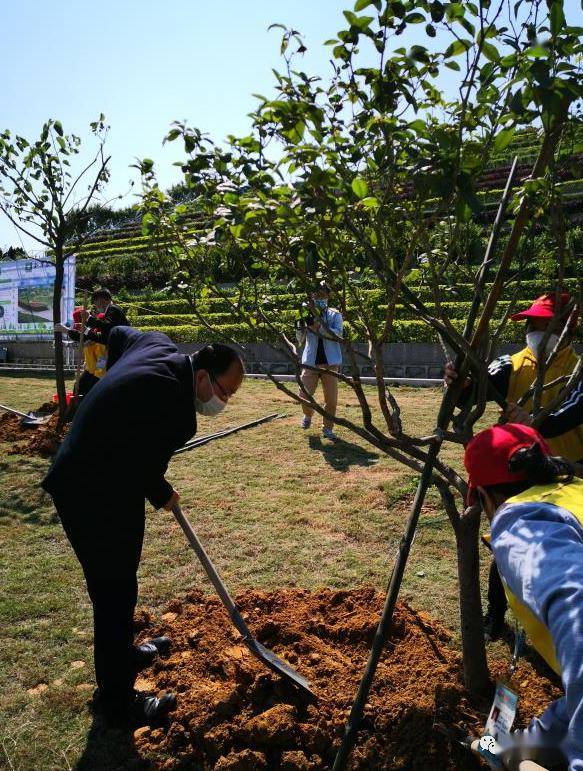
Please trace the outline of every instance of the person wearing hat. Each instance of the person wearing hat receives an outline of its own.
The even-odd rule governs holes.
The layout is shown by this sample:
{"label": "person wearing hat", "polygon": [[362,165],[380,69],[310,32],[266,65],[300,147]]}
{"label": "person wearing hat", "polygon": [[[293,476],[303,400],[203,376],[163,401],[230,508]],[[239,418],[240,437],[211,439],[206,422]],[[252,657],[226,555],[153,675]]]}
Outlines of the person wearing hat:
{"label": "person wearing hat", "polygon": [[[161,642],[155,639],[147,648],[133,646],[133,619],[138,590],[137,577],[145,526],[145,498],[157,509],[171,510],[180,498],[164,475],[173,453],[197,432],[197,414],[213,416],[221,412],[243,381],[244,365],[238,353],[227,345],[209,344],[192,356],[181,354],[166,334],[140,331],[120,325],[109,332],[107,372],[83,399],[70,428],[41,486],[50,494],[67,536],[82,567],[93,608],[95,673],[98,689],[93,705],[110,727],[133,728],[158,722],[174,707],[175,697],[171,694],[159,696],[134,691],[136,672],[152,661]],[[101,481],[96,489],[95,478]]]}
{"label": "person wearing hat", "polygon": [[[509,403],[503,418],[508,421],[528,423],[530,419],[529,414],[532,407],[532,397],[520,408],[516,403],[535,381],[541,344],[545,331],[555,314],[555,294],[545,294],[535,300],[529,308],[510,317],[515,322],[526,321],[526,347],[512,356],[502,356],[491,363],[488,370],[492,385]],[[546,438],[553,452],[577,464],[583,457],[583,388],[577,388],[565,403],[543,423],[539,430]],[[570,328],[552,363],[545,369],[544,384],[550,383],[561,377],[572,373],[580,359],[572,346],[572,341],[576,320],[570,319],[568,311],[563,317],[558,329],[549,336],[544,354],[545,359],[552,352],[566,324],[570,322]],[[484,618],[486,639],[495,641],[502,635],[507,604],[505,595],[493,560],[490,570],[488,586],[488,607]],[[555,398],[564,384],[558,383],[542,392],[541,407],[545,406]],[[448,386],[458,376],[451,361],[445,366],[445,381]],[[568,293],[561,293],[560,298],[560,308],[566,307],[570,300]]]}
{"label": "person wearing hat", "polygon": [[508,768],[521,759],[537,761],[546,767],[567,758],[570,771],[581,771],[583,767],[583,481],[574,477],[573,465],[566,459],[552,455],[548,443],[533,427],[509,423],[491,427],[477,434],[466,446],[464,461],[469,479],[468,505],[478,499],[491,524],[491,545],[509,602],[534,647],[562,679],[564,696],[550,704],[541,716],[533,719],[526,730],[512,734],[502,757]]}
{"label": "person wearing hat", "polygon": [[[302,354],[302,366],[301,381],[305,390],[312,396],[315,392],[319,379],[322,384],[324,399],[324,408],[330,417],[323,417],[323,436],[328,439],[335,439],[333,417],[336,413],[338,397],[338,379],[333,373],[339,371],[342,364],[342,354],[340,342],[335,338],[341,338],[343,333],[343,318],[339,311],[328,306],[331,289],[323,280],[318,286],[311,299],[311,313],[307,321],[305,344]],[[304,430],[310,428],[314,409],[307,403],[302,403],[303,417],[301,425]],[[328,371],[321,372],[312,370],[308,367],[317,367]],[[300,389],[300,396],[304,395]]]}
{"label": "person wearing hat", "polygon": [[129,323],[122,309],[117,305],[113,303],[113,299],[110,291],[107,288],[103,287],[94,291],[91,298],[97,312],[96,314],[89,314],[85,322],[88,327],[92,328],[100,333],[100,342],[107,345],[109,335],[112,329],[118,326],[128,326]]}
{"label": "person wearing hat", "polygon": [[78,395],[84,397],[106,372],[107,342],[111,330],[117,326],[129,326],[129,322],[122,309],[113,303],[111,292],[106,288],[101,288],[94,291],[91,297],[95,310],[93,314],[84,308],[75,308],[73,315],[74,327],[70,328],[63,324],[55,324],[55,330],[67,334],[70,339],[79,342],[81,331],[84,336],[84,370],[79,380]]}

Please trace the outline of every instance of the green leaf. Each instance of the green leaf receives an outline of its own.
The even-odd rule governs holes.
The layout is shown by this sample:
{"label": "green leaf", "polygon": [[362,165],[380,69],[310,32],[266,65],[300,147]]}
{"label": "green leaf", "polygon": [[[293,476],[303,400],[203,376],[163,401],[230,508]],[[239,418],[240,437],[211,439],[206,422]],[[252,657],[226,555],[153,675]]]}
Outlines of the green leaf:
{"label": "green leaf", "polygon": [[365,180],[361,177],[356,177],[352,182],[351,186],[353,191],[357,197],[362,199],[366,197],[368,193],[368,186]]}
{"label": "green leaf", "polygon": [[446,10],[446,14],[449,21],[462,18],[464,17],[464,8],[462,3],[452,2],[447,5]]}
{"label": "green leaf", "polygon": [[409,128],[417,133],[424,132],[426,129],[426,122],[421,119],[416,119],[408,124]]}
{"label": "green leaf", "polygon": [[448,68],[454,71],[460,71],[460,65],[456,62],[452,61],[450,62],[446,62],[445,65]]}
{"label": "green leaf", "polygon": [[382,7],[381,0],[357,0],[353,9],[357,12],[363,10],[370,5],[374,4],[376,8],[380,11]]}
{"label": "green leaf", "polygon": [[181,133],[180,129],[175,128],[170,130],[165,138],[164,137],[163,144],[169,142],[173,141],[179,137]]}
{"label": "green leaf", "polygon": [[500,55],[498,50],[495,46],[490,43],[484,42],[482,49],[484,55],[488,60],[492,62],[496,62],[500,60]]}
{"label": "green leaf", "polygon": [[53,125],[55,130],[58,135],[62,137],[63,135],[63,129],[62,125],[60,121],[56,120]]}
{"label": "green leaf", "polygon": [[464,39],[459,40],[455,40],[448,48],[444,53],[444,57],[448,58],[459,55],[466,52],[470,48],[472,44],[470,40]]}
{"label": "green leaf", "polygon": [[458,21],[470,35],[474,36],[475,34],[475,26],[464,17],[460,17]]}
{"label": "green leaf", "polygon": [[437,23],[441,22],[445,14],[445,8],[443,3],[438,0],[436,0],[430,4],[430,11],[433,22]]}
{"label": "green leaf", "polygon": [[493,147],[495,152],[501,152],[509,145],[513,138],[516,130],[515,126],[514,127],[506,128],[499,131],[494,140]]}
{"label": "green leaf", "polygon": [[565,25],[565,18],[563,4],[563,0],[548,0],[550,7],[550,26],[552,35],[555,37],[559,35]]}
{"label": "green leaf", "polygon": [[416,24],[425,22],[425,16],[421,13],[417,12],[413,12],[405,15],[405,22],[412,24]]}
{"label": "green leaf", "polygon": [[530,58],[547,58],[549,51],[543,46],[539,44],[529,48],[525,52],[526,56]]}
{"label": "green leaf", "polygon": [[363,23],[363,19],[367,21],[364,26],[368,26],[371,21],[373,21],[373,17],[359,17],[354,13],[350,11],[343,11],[343,15],[351,26],[355,27],[360,28]]}
{"label": "green leaf", "polygon": [[377,198],[372,196],[369,196],[362,199],[362,204],[365,208],[370,209],[375,209],[379,207],[379,202]]}
{"label": "green leaf", "polygon": [[435,27],[431,24],[427,24],[425,28],[426,34],[430,37],[435,38],[437,33]]}

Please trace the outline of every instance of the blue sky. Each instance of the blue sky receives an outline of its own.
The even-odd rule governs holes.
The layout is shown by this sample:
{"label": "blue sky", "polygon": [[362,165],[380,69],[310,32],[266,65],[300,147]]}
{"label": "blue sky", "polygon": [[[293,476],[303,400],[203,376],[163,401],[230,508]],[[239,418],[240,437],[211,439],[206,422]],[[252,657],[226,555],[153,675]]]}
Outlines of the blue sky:
{"label": "blue sky", "polygon": [[[330,49],[321,44],[345,25],[341,10],[352,7],[352,0],[225,0],[216,3],[197,0],[102,0],[98,3],[61,0],[50,3],[39,0],[8,0],[3,9],[2,74],[0,81],[0,129],[7,128],[28,138],[36,138],[45,118],[59,118],[67,130],[89,140],[88,124],[103,111],[111,128],[107,149],[112,156],[112,178],[108,190],[112,195],[127,190],[129,180],[136,175],[128,168],[137,156],[154,158],[164,187],[179,180],[179,172],[170,165],[181,156],[179,144],[162,148],[162,139],[173,119],[184,119],[220,140],[230,133],[244,133],[248,125],[247,114],[255,104],[252,93],[268,93],[273,83],[272,67],[279,68],[279,31],[266,31],[272,21],[293,25],[305,35],[308,50],[304,64],[305,71],[327,74]],[[20,243],[13,227],[0,216],[0,247]],[[571,22],[582,22],[579,0],[566,0]],[[427,41],[419,24],[419,34]]]}
{"label": "blue sky", "polygon": [[[125,192],[134,173],[128,168],[136,156],[155,158],[162,184],[178,181],[179,172],[170,165],[182,155],[179,143],[162,149],[162,140],[172,120],[185,119],[221,140],[229,133],[243,133],[249,124],[246,116],[256,103],[251,94],[268,92],[273,82],[272,67],[279,67],[279,31],[266,31],[271,22],[291,23],[305,34],[310,51],[305,59],[310,70],[326,72],[329,50],[320,44],[343,26],[342,9],[352,5],[334,0],[266,0],[209,2],[198,0],[102,0],[98,2],[22,0],[3,9],[3,28],[12,32],[3,36],[3,73],[0,83],[0,126],[29,137],[36,137],[46,117],[60,118],[66,131],[89,138],[89,123],[103,111],[111,128],[107,146],[112,156],[110,192]],[[0,218],[0,246],[19,242],[13,227]]]}

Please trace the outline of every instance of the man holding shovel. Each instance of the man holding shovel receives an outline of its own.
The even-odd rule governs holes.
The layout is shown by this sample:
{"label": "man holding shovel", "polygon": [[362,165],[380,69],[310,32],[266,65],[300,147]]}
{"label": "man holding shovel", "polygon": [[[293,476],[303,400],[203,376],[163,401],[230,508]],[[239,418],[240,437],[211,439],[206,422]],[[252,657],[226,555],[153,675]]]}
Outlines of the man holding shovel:
{"label": "man holding shovel", "polygon": [[[109,333],[107,373],[87,394],[42,486],[52,497],[64,528],[83,569],[94,612],[94,650],[97,691],[94,705],[109,726],[133,728],[158,722],[175,706],[175,698],[171,693],[159,698],[134,691],[135,674],[154,659],[161,641],[138,648],[133,645],[133,616],[137,598],[137,577],[145,525],[145,498],[156,508],[172,509],[180,497],[164,477],[171,454],[196,433],[196,414],[217,415],[240,386],[244,375],[243,361],[233,349],[220,344],[208,345],[192,357],[179,353],[175,345],[163,333],[143,333],[128,327],[116,327]],[[94,478],[102,480],[99,490],[95,492]]]}

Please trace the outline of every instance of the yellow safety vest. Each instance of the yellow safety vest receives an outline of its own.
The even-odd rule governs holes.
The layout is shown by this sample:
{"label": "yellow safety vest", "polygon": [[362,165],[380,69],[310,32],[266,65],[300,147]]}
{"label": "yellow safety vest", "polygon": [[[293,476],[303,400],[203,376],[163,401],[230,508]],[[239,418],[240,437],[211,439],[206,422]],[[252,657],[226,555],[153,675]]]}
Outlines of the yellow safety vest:
{"label": "yellow safety vest", "polygon": [[104,345],[91,341],[84,345],[84,359],[86,371],[98,378],[102,378],[106,371],[107,347]]}
{"label": "yellow safety vest", "polygon": [[[583,527],[583,480],[575,479],[568,484],[560,483],[535,486],[509,499],[506,503],[524,503],[539,502],[550,503],[565,509],[574,515]],[[560,675],[561,669],[557,659],[555,647],[549,629],[532,613],[533,612],[511,592],[503,578],[502,580],[509,605],[515,616],[524,629],[533,646],[555,672]]]}
{"label": "yellow safety vest", "polygon": [[[512,368],[507,397],[508,402],[517,402],[535,381],[537,372],[537,361],[534,353],[527,347],[511,357]],[[578,461],[583,458],[583,426],[578,426],[557,437],[546,439],[554,455],[562,456],[574,462]],[[580,359],[570,344],[559,352],[550,366],[546,369],[544,380],[545,384],[565,375],[570,375]],[[541,396],[541,406],[546,406],[558,393],[565,383],[560,383],[544,391]],[[532,408],[532,399],[529,399],[524,406],[529,412]]]}

